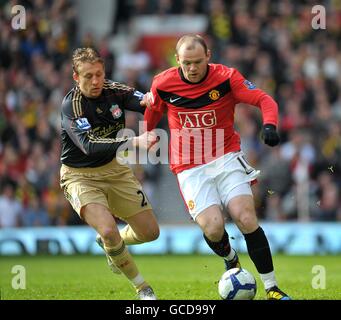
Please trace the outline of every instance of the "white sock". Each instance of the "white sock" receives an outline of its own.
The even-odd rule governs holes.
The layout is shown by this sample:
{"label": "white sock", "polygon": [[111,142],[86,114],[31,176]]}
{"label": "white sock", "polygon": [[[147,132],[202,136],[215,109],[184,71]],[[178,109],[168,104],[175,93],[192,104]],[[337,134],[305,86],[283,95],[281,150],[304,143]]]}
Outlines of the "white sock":
{"label": "white sock", "polygon": [[236,251],[232,248],[231,247],[230,253],[225,257],[223,258],[228,261],[229,261],[233,260],[236,254]]}
{"label": "white sock", "polygon": [[133,285],[137,288],[139,287],[145,282],[142,276],[143,275],[138,274],[136,277],[130,280]]}
{"label": "white sock", "polygon": [[276,280],[274,271],[264,274],[260,274],[260,277],[264,285],[265,290],[266,290],[274,286],[277,286],[277,282]]}

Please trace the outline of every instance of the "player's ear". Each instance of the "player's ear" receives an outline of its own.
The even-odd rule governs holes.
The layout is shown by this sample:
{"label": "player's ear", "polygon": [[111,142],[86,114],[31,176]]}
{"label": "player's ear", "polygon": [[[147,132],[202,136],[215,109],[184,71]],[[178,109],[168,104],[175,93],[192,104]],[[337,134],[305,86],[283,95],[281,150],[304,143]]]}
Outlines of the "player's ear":
{"label": "player's ear", "polygon": [[74,81],[78,83],[79,81],[79,74],[75,72],[73,72],[73,77]]}
{"label": "player's ear", "polygon": [[208,48],[207,53],[207,60],[209,61],[211,58],[211,52]]}
{"label": "player's ear", "polygon": [[180,65],[179,55],[177,54],[175,54],[176,62]]}

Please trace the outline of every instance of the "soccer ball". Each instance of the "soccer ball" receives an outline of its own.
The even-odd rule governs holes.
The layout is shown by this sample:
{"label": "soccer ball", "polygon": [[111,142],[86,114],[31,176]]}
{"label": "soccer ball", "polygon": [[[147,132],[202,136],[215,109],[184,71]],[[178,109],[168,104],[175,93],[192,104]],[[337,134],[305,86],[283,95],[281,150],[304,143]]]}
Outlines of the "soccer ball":
{"label": "soccer ball", "polygon": [[250,272],[245,269],[241,268],[232,268],[224,273],[221,277],[219,281],[218,287],[218,291],[220,296],[223,300],[251,300],[255,297],[257,289],[256,281],[254,277]]}

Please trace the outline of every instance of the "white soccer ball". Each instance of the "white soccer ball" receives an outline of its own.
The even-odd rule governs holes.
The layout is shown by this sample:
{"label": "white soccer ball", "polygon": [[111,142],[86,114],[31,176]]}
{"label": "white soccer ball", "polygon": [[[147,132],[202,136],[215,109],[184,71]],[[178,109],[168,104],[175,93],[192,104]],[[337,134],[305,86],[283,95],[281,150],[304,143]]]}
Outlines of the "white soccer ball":
{"label": "white soccer ball", "polygon": [[245,269],[241,268],[232,268],[224,273],[221,277],[219,281],[218,287],[218,291],[220,296],[223,300],[251,300],[255,297],[257,289],[256,281],[254,277],[250,272]]}

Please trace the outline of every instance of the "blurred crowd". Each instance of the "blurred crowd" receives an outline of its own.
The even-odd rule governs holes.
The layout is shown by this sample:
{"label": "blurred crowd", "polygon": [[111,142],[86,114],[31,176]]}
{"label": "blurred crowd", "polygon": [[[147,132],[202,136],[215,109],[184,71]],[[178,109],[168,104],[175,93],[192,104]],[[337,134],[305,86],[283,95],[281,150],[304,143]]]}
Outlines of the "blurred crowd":
{"label": "blurred crowd", "polygon": [[[59,187],[60,149],[60,102],[73,85],[70,63],[71,52],[75,47],[92,45],[96,47],[105,59],[107,77],[112,78],[120,68],[120,80],[144,92],[148,90],[153,75],[159,71],[152,67],[150,55],[137,47],[116,56],[109,48],[109,38],[126,29],[135,17],[146,14],[166,15],[185,14],[190,15],[205,14],[209,22],[204,35],[213,51],[212,61],[237,68],[244,76],[274,97],[279,104],[281,145],[275,148],[264,147],[260,138],[262,122],[259,111],[255,108],[239,104],[236,110],[236,128],[241,135],[243,149],[250,163],[263,172],[254,190],[259,218],[270,220],[331,221],[341,220],[341,1],[319,1],[326,9],[326,29],[315,30],[311,26],[313,1],[302,1],[238,0],[233,1],[213,0],[159,0],[141,0],[119,1],[112,34],[98,40],[90,33],[79,39],[77,29],[77,16],[75,2],[68,0],[47,1],[42,0],[20,1],[26,7],[26,29],[19,31],[11,28],[11,9],[17,1],[0,1],[0,224],[0,228],[15,226],[65,225],[82,223],[65,199]],[[144,186],[152,202],[158,182],[158,168],[151,166],[136,166],[134,170]],[[137,122],[141,117],[133,113],[127,113],[127,126],[137,130]]]}

